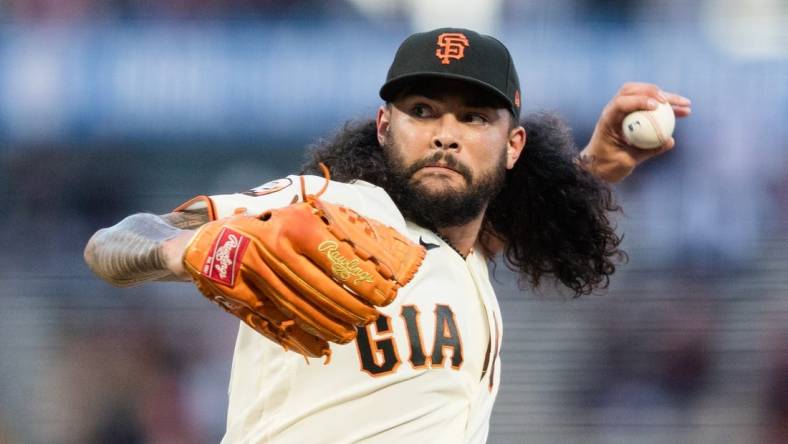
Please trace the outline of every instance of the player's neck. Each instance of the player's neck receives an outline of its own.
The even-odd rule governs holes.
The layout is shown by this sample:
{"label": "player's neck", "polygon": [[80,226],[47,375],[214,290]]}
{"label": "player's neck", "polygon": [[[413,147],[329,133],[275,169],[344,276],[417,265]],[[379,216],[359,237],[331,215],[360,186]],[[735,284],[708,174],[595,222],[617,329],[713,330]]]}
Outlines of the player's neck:
{"label": "player's neck", "polygon": [[478,216],[471,221],[463,225],[457,226],[438,228],[438,232],[461,256],[466,257],[470,253],[477,241],[484,217],[484,210]]}

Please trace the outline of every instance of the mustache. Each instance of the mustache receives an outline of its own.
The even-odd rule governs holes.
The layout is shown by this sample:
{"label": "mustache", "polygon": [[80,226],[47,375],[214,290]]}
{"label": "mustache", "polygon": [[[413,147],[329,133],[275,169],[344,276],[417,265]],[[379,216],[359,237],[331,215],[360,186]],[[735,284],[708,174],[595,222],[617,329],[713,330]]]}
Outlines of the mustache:
{"label": "mustache", "polygon": [[405,177],[410,177],[424,167],[437,165],[451,169],[462,175],[469,184],[472,183],[472,173],[469,167],[462,163],[454,156],[445,152],[441,152],[439,151],[430,156],[416,162],[405,171]]}

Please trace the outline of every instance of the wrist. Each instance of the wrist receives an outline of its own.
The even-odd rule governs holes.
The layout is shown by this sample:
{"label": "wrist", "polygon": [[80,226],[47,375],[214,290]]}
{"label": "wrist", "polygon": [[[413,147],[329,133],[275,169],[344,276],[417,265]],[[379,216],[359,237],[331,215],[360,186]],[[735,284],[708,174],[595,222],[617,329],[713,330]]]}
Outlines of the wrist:
{"label": "wrist", "polygon": [[593,149],[591,143],[587,147],[580,152],[577,162],[580,165],[594,176],[608,183],[618,183],[631,173],[635,166],[634,160],[624,152],[614,153],[605,153],[605,155],[597,155]]}
{"label": "wrist", "polygon": [[189,243],[196,231],[192,230],[182,230],[176,236],[166,240],[160,245],[160,250],[167,268],[174,276],[181,280],[187,281],[191,280],[191,275],[185,269],[183,265],[183,255]]}

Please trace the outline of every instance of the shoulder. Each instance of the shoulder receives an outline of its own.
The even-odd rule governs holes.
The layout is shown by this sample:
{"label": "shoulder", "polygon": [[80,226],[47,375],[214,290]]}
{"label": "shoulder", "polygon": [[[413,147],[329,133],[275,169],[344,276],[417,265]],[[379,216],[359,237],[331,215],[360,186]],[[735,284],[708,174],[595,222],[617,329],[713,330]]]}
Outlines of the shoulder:
{"label": "shoulder", "polygon": [[[382,188],[364,181],[358,180],[348,183],[330,181],[320,199],[339,205],[345,206],[366,217],[372,218],[387,225],[391,226],[401,232],[407,232],[406,224],[403,216],[386,191]],[[308,194],[314,194],[320,191],[325,183],[325,179],[317,176],[305,176],[306,185]]]}

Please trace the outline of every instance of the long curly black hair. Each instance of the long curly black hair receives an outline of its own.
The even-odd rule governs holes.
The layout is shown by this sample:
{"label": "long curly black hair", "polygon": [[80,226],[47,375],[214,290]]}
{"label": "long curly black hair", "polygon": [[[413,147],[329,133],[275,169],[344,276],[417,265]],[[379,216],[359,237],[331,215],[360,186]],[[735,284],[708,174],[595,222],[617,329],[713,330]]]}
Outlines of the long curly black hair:
{"label": "long curly black hair", "polygon": [[[519,123],[526,129],[527,139],[525,149],[512,170],[507,171],[504,188],[488,205],[479,239],[488,257],[500,251],[507,266],[516,271],[533,287],[540,285],[544,278],[553,278],[573,291],[576,296],[592,293],[596,289],[606,288],[618,262],[626,260],[626,255],[619,247],[622,239],[616,232],[609,214],[620,210],[608,185],[589,173],[577,160],[578,150],[572,139],[570,129],[561,118],[552,113],[541,112],[528,115]],[[386,189],[389,179],[386,154],[378,143],[375,122],[370,120],[345,124],[332,138],[320,140],[309,148],[307,160],[302,167],[302,174],[321,174],[318,164],[322,161],[330,168],[332,179],[345,182],[358,178]]]}

